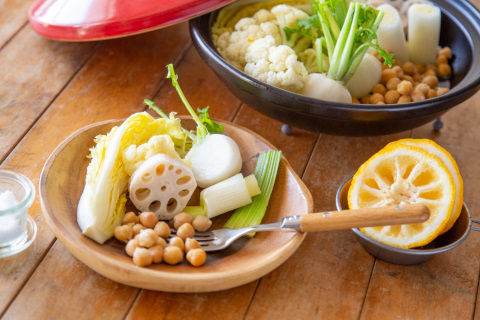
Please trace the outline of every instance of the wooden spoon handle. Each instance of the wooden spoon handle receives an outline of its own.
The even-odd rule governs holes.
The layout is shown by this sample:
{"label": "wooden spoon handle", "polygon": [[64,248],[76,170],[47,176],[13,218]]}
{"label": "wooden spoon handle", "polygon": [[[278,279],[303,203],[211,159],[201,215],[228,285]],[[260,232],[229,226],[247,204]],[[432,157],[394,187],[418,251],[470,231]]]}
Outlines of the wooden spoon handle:
{"label": "wooden spoon handle", "polygon": [[430,213],[428,207],[423,204],[410,204],[408,205],[402,205],[385,207],[371,208],[365,208],[357,210],[349,210],[315,213],[301,216],[300,227],[302,232],[323,231],[367,227],[394,225],[421,223],[429,219]]}

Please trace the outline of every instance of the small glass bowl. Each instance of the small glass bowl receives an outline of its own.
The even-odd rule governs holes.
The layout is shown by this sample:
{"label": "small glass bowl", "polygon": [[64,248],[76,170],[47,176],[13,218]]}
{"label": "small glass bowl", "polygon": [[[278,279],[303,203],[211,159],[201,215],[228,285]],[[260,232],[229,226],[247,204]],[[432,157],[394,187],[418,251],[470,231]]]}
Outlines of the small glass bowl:
{"label": "small glass bowl", "polygon": [[18,253],[26,249],[34,241],[37,230],[35,222],[28,214],[28,210],[34,201],[35,195],[35,189],[31,181],[23,175],[13,172],[5,170],[0,170],[0,201],[5,200],[6,194],[11,192],[16,199],[17,203],[11,206],[4,203],[0,203],[0,258],[10,256]]}

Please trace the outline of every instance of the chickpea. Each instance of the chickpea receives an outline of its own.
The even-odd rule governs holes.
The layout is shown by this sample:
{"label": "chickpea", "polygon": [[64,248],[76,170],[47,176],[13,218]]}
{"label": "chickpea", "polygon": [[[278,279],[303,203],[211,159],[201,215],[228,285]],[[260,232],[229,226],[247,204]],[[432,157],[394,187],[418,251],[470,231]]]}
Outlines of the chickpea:
{"label": "chickpea", "polygon": [[451,59],[452,57],[452,52],[450,48],[449,47],[445,47],[441,49],[440,49],[438,53],[438,55],[443,55],[447,57],[447,59]]}
{"label": "chickpea", "polygon": [[400,94],[395,90],[389,90],[385,95],[385,103],[388,104],[393,104],[397,103],[400,97]]}
{"label": "chickpea", "polygon": [[444,88],[438,87],[436,92],[438,97],[439,96],[440,96],[448,92],[449,90],[448,88]]}
{"label": "chickpea", "polygon": [[401,80],[407,81],[412,83],[412,84],[414,83],[414,79],[410,76],[409,75],[405,75],[401,77]]}
{"label": "chickpea", "polygon": [[416,64],[415,65],[416,69],[417,67],[417,72],[421,74],[425,72],[425,69],[423,65],[418,63]]}
{"label": "chickpea", "polygon": [[[437,65],[442,64],[447,64],[448,62],[448,58],[444,55],[438,55],[437,59],[436,60]],[[438,70],[438,67],[437,68]]]}
{"label": "chickpea", "polygon": [[182,238],[176,236],[176,237],[171,238],[169,242],[169,247],[171,246],[175,246],[184,251],[185,247],[184,242]]}
{"label": "chickpea", "polygon": [[427,84],[429,87],[433,89],[433,88],[437,87],[438,83],[438,78],[435,76],[428,76],[424,78],[422,82],[423,83]]}
{"label": "chickpea", "polygon": [[423,76],[419,73],[415,73],[412,77],[415,83],[416,82],[421,82],[423,80]]}
{"label": "chickpea", "polygon": [[399,78],[395,77],[391,78],[387,81],[386,88],[388,90],[396,90],[397,86],[401,81]]}
{"label": "chickpea", "polygon": [[372,92],[373,94],[378,93],[382,95],[384,95],[386,93],[386,89],[384,85],[382,84],[376,84],[373,89]]}
{"label": "chickpea", "polygon": [[179,247],[175,246],[169,246],[164,249],[163,259],[167,264],[171,264],[172,265],[177,264],[183,261],[183,252]]}
{"label": "chickpea", "polygon": [[204,216],[196,216],[192,223],[193,228],[197,231],[201,232],[206,231],[211,227],[212,223],[212,222],[208,217]]}
{"label": "chickpea", "polygon": [[158,263],[162,262],[164,253],[164,248],[158,245],[154,246],[149,249],[149,252],[152,257],[152,262],[154,263]]}
{"label": "chickpea", "polygon": [[190,251],[189,251],[186,256],[187,259],[192,265],[197,267],[202,265],[205,264],[206,260],[206,252],[201,249],[194,249]]}
{"label": "chickpea", "polygon": [[398,104],[407,103],[413,102],[412,101],[412,97],[410,96],[405,96],[403,95],[399,98],[398,103]]}
{"label": "chickpea", "polygon": [[422,91],[418,90],[414,90],[413,94],[412,95],[412,100],[415,102],[422,101],[426,99],[425,95]]}
{"label": "chickpea", "polygon": [[185,241],[186,238],[190,238],[194,236],[195,235],[195,231],[193,227],[190,223],[185,223],[180,226],[177,231],[177,236],[181,238]]}
{"label": "chickpea", "polygon": [[384,102],[385,100],[383,95],[379,93],[376,93],[372,95],[370,99],[370,103],[373,104],[378,104],[380,102]]}
{"label": "chickpea", "polygon": [[193,249],[200,249],[201,247],[198,241],[194,239],[190,238],[187,238],[185,242],[185,252],[189,253],[188,252]]}
{"label": "chickpea", "polygon": [[141,224],[136,224],[132,227],[133,235],[134,237],[138,235],[142,229],[143,230],[147,228]]}
{"label": "chickpea", "polygon": [[396,70],[390,69],[386,69],[382,71],[382,74],[381,79],[383,83],[387,83],[387,81],[391,78],[396,77],[397,75],[395,71]]}
{"label": "chickpea", "polygon": [[435,98],[437,95],[435,90],[434,89],[430,89],[427,93],[426,98],[428,99]]}
{"label": "chickpea", "polygon": [[158,217],[152,212],[142,212],[139,217],[141,224],[145,226],[147,228],[154,228],[155,226],[158,221]]}
{"label": "chickpea", "polygon": [[122,220],[122,224],[128,224],[132,223],[136,224],[139,223],[139,219],[135,213],[130,211],[125,214]]}
{"label": "chickpea", "polygon": [[427,84],[423,83],[421,83],[417,85],[414,89],[414,91],[418,91],[422,92],[422,94],[426,96],[428,92],[428,91],[430,88]]}
{"label": "chickpea", "polygon": [[427,70],[423,75],[423,77],[432,76],[436,76],[436,72],[430,69],[431,70]]}
{"label": "chickpea", "polygon": [[184,212],[181,212],[174,217],[174,228],[178,230],[181,225],[185,223],[191,223],[193,219],[190,215]]}
{"label": "chickpea", "polygon": [[127,243],[127,241],[133,238],[133,233],[131,225],[124,225],[120,226],[117,226],[114,231],[114,235],[117,240]]}
{"label": "chickpea", "polygon": [[390,68],[389,67],[389,66],[384,64],[383,61],[384,60],[379,58],[378,60],[381,62],[382,71]]}
{"label": "chickpea", "polygon": [[429,71],[430,70],[434,71],[436,74],[437,69],[436,65],[432,64],[427,64],[425,68],[425,72]]}
{"label": "chickpea", "polygon": [[396,73],[397,77],[403,76],[404,74],[403,70],[400,65],[396,65],[391,69],[394,70]]}
{"label": "chickpea", "polygon": [[167,223],[163,222],[165,221],[160,221],[158,222],[157,222],[154,228],[154,230],[158,236],[163,238],[167,238],[170,236],[171,232],[170,228]]}
{"label": "chickpea", "polygon": [[133,257],[133,262],[138,266],[143,267],[152,264],[152,257],[148,249],[147,249],[139,247],[134,250]]}
{"label": "chickpea", "polygon": [[411,82],[403,80],[398,85],[396,89],[401,95],[408,96],[412,94],[413,90],[413,86]]}
{"label": "chickpea", "polygon": [[352,103],[355,104],[360,104],[360,102],[358,98],[354,97],[352,97]]}
{"label": "chickpea", "polygon": [[450,65],[446,64],[440,64],[438,67],[438,75],[442,77],[448,77],[451,73],[452,70],[451,69]]}
{"label": "chickpea", "polygon": [[370,99],[371,95],[369,94],[366,95],[361,98],[361,103],[364,104],[368,104],[370,103]]}
{"label": "chickpea", "polygon": [[138,239],[133,239],[129,241],[128,242],[125,248],[126,253],[131,257],[132,257],[136,248],[140,246]]}
{"label": "chickpea", "polygon": [[401,66],[401,62],[397,60],[395,60],[392,66],[394,67],[397,66]]}
{"label": "chickpea", "polygon": [[385,105],[385,102],[384,101],[380,101],[375,104],[379,105]]}
{"label": "chickpea", "polygon": [[157,244],[158,239],[158,235],[151,229],[144,229],[146,230],[141,230],[141,231],[137,238],[138,239],[141,246],[149,248]]}
{"label": "chickpea", "polygon": [[410,75],[410,76],[414,74],[418,71],[415,65],[411,62],[405,62],[402,66],[403,71],[405,74]]}
{"label": "chickpea", "polygon": [[157,244],[155,245],[158,245],[162,247],[163,248],[165,248],[167,245],[166,241],[162,237],[158,237]]}

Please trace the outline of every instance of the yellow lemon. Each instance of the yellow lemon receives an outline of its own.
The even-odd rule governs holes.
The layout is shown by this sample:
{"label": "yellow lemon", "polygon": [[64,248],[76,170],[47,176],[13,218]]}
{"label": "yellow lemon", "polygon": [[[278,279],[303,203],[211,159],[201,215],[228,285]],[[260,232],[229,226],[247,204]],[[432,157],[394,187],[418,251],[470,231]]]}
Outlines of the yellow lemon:
{"label": "yellow lemon", "polygon": [[376,240],[386,244],[402,248],[411,248],[426,245],[440,234],[449,220],[455,201],[455,186],[452,176],[446,166],[436,157],[419,148],[402,144],[395,144],[383,149],[366,161],[359,169],[353,178],[348,194],[349,209],[357,209],[367,207],[377,207],[413,203],[422,203],[428,206],[430,210],[430,217],[425,223],[419,224],[365,228],[360,229],[365,234]]}
{"label": "yellow lemon", "polygon": [[437,156],[447,168],[451,174],[455,183],[456,195],[455,203],[450,218],[442,232],[442,234],[448,231],[454,224],[458,218],[463,208],[463,181],[458,167],[454,159],[449,152],[431,140],[427,139],[402,139],[388,144],[387,147],[397,144],[401,144],[410,145],[421,149],[432,155]]}

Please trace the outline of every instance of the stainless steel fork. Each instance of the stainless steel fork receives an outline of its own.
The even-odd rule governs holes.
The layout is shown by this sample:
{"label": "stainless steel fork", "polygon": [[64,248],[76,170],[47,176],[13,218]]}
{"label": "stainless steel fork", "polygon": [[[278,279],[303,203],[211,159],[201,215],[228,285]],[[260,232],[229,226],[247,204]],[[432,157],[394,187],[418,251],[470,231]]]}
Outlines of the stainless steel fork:
{"label": "stainless steel fork", "polygon": [[347,229],[354,228],[405,224],[420,223],[428,220],[430,213],[429,208],[422,204],[410,204],[387,207],[371,208],[316,213],[305,215],[284,217],[281,221],[273,223],[263,224],[251,227],[239,229],[220,229],[207,232],[197,232],[194,237],[200,244],[203,250],[208,252],[221,250],[226,248],[243,235],[253,232],[282,230],[283,231],[306,232]]}

